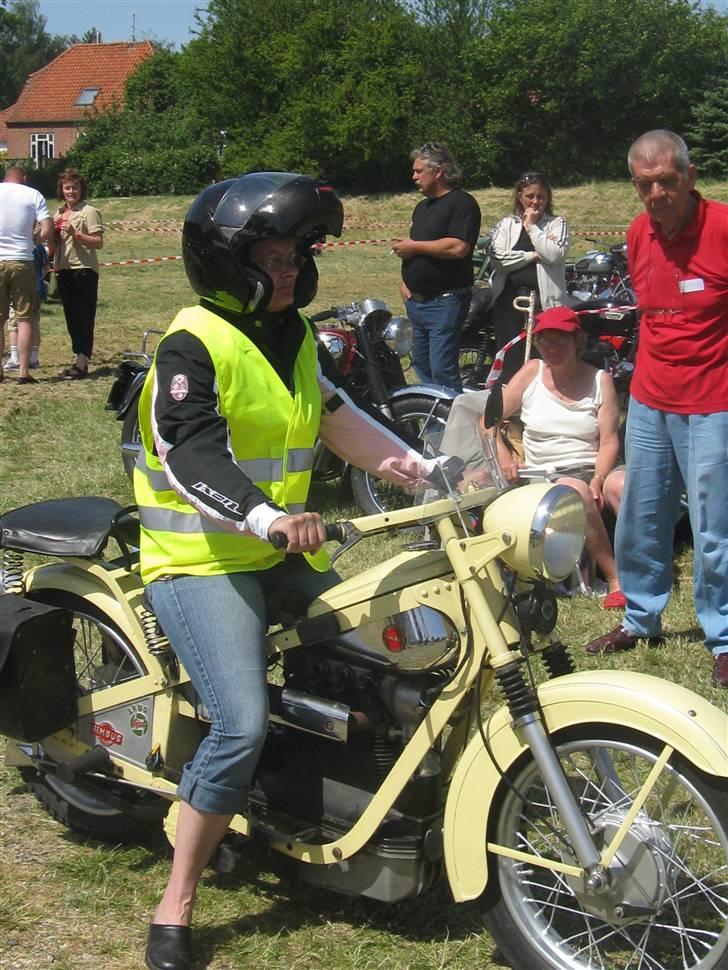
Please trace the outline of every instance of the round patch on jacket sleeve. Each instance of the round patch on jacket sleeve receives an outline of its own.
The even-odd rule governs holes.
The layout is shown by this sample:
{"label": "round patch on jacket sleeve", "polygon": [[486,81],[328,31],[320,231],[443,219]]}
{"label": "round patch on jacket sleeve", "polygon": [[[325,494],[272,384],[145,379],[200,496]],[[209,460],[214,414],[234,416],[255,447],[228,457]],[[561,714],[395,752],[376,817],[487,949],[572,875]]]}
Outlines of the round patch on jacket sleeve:
{"label": "round patch on jacket sleeve", "polygon": [[177,374],[172,377],[170,385],[170,395],[174,400],[179,402],[185,399],[189,392],[189,384],[187,376],[183,374]]}

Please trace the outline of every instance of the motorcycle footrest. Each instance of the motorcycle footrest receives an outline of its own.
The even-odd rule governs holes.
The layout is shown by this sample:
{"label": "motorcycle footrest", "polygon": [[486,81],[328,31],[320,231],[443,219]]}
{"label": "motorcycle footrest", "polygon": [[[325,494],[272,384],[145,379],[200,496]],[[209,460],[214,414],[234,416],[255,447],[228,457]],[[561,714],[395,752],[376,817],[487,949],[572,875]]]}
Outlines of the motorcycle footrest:
{"label": "motorcycle footrest", "polygon": [[90,772],[105,772],[111,767],[111,761],[108,751],[103,747],[96,745],[76,758],[68,762],[59,762],[56,767],[56,773],[59,779],[68,784],[73,784],[81,776]]}
{"label": "motorcycle footrest", "polygon": [[310,827],[296,832],[285,832],[275,829],[274,827],[262,822],[253,816],[249,816],[252,826],[252,835],[259,837],[267,843],[282,842],[291,843],[295,842],[310,843],[320,834],[318,829],[314,827]]}

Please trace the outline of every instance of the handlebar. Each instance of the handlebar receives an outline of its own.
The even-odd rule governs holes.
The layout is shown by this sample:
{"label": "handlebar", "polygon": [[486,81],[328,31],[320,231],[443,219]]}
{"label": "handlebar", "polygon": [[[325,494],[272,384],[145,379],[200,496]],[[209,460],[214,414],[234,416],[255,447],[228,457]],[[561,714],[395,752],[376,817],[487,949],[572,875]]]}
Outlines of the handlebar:
{"label": "handlebar", "polygon": [[[337,541],[342,544],[348,539],[348,533],[344,524],[340,523],[330,523],[325,525],[326,541]],[[288,537],[282,532],[271,532],[268,539],[275,549],[279,550],[286,549],[288,544]]]}
{"label": "handlebar", "polygon": [[313,323],[321,322],[332,319],[338,319],[339,313],[339,307],[333,307],[329,309],[324,310],[310,316],[309,320]]}

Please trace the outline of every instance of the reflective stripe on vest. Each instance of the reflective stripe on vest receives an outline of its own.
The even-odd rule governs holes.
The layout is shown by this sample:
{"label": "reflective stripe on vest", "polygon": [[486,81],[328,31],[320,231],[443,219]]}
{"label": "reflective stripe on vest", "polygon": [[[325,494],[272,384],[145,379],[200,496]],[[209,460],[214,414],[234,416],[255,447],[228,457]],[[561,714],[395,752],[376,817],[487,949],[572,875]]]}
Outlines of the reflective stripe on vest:
{"label": "reflective stripe on vest", "polygon": [[[279,481],[283,479],[283,460],[261,459],[250,459],[236,463],[253,483]],[[165,472],[155,470],[149,467],[144,450],[140,450],[137,459],[136,466],[146,477],[151,488],[156,492],[167,491],[172,487]],[[313,449],[294,449],[288,453],[286,466],[288,471],[292,473],[307,471],[313,467]],[[294,505],[289,504],[288,511],[292,509]]]}

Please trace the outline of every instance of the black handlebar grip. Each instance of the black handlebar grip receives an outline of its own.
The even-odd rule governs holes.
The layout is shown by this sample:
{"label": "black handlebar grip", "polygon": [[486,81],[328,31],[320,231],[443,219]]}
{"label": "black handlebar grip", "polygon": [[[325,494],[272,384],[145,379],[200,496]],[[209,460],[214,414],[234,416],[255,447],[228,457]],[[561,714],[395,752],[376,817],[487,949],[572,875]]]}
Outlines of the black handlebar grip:
{"label": "black handlebar grip", "polygon": [[322,322],[331,319],[336,319],[337,316],[336,307],[311,315],[309,319],[313,323]]}
{"label": "black handlebar grip", "polygon": [[[347,536],[345,525],[338,523],[325,524],[326,541],[331,541],[335,540],[343,544],[346,540]],[[287,536],[282,532],[271,532],[268,539],[275,549],[281,550],[287,548],[288,542]]]}

